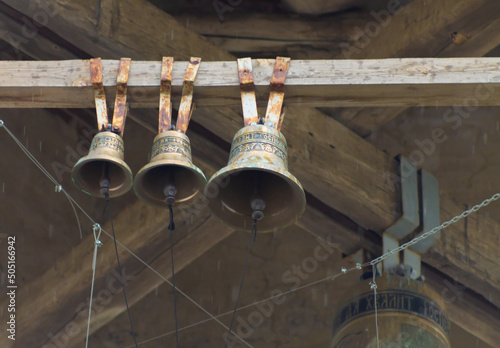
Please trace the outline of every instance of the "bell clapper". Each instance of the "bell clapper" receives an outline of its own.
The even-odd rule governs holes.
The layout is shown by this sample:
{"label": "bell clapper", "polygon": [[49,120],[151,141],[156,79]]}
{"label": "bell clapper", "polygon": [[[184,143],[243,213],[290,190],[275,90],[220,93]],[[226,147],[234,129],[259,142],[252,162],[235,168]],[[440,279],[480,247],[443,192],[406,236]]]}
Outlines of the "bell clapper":
{"label": "bell clapper", "polygon": [[168,204],[166,205],[172,206],[175,202],[175,196],[177,192],[177,190],[175,186],[171,184],[167,184],[164,188],[164,191],[163,191],[166,197],[165,202]]}
{"label": "bell clapper", "polygon": [[108,162],[104,162],[103,171],[100,180],[99,185],[100,183],[100,192],[103,196],[107,197],[109,194],[110,183],[109,174],[109,164]]}
{"label": "bell clapper", "polygon": [[266,203],[263,199],[258,197],[254,197],[251,201],[251,206],[253,211],[252,214],[252,218],[256,221],[262,220],[264,218],[264,214],[263,209],[264,211]]}

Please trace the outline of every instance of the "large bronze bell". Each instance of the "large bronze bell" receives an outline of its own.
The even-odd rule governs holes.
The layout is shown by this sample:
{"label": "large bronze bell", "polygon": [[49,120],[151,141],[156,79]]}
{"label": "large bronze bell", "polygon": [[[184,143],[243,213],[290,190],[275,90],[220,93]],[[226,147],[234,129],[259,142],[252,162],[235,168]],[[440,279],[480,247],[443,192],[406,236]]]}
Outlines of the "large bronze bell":
{"label": "large bronze bell", "polygon": [[137,174],[134,183],[134,191],[139,198],[150,204],[165,207],[174,203],[186,203],[192,200],[205,187],[206,179],[202,171],[192,163],[190,142],[186,134],[192,111],[193,86],[200,63],[201,58],[191,58],[184,78],[183,93],[175,128],[171,123],[171,86],[173,63],[173,57],[164,57],[162,64],[160,97],[159,134],[154,138],[150,163],[144,166]]}
{"label": "large bronze bell", "polygon": [[83,191],[95,197],[103,197],[101,190],[101,180],[105,178],[109,179],[109,197],[117,197],[129,191],[132,186],[133,178],[132,172],[128,165],[124,162],[124,143],[122,137],[115,133],[108,131],[97,133],[92,141],[88,155],[82,158],[77,162],[72,171],[72,178],[75,184]]}
{"label": "large bronze bell", "polygon": [[295,222],[305,209],[306,201],[304,191],[298,180],[288,171],[286,139],[280,131],[283,119],[282,107],[284,94],[284,83],[288,70],[290,58],[277,57],[271,81],[271,91],[265,119],[260,119],[258,115],[252,69],[252,63],[250,58],[238,59],[238,65],[243,111],[244,127],[237,132],[233,140],[228,165],[213,175],[204,191],[212,213],[236,229],[251,230],[255,227],[258,220],[258,232],[270,232],[287,226]]}
{"label": "large bronze bell", "polygon": [[121,58],[118,74],[116,99],[112,124],[108,124],[106,101],[102,79],[102,72],[101,59],[91,59],[91,70],[99,131],[92,140],[88,155],[80,159],[75,165],[72,171],[73,182],[84,192],[95,197],[116,197],[124,194],[132,188],[133,176],[130,168],[124,161],[124,143],[122,137],[124,130],[127,110],[126,105],[127,84],[131,61],[129,58]]}
{"label": "large bronze bell", "polygon": [[287,144],[284,136],[275,128],[263,125],[250,125],[239,130],[234,137],[228,165],[214,174],[207,185],[205,192],[212,213],[229,225],[237,229],[250,230],[252,226],[252,215],[254,208],[251,204],[252,200],[257,197],[265,201],[264,215],[259,224],[259,232],[268,232],[285,227],[295,222],[300,216],[304,210],[306,201],[304,191],[298,180],[288,171],[287,156]]}
{"label": "large bronze bell", "polygon": [[187,136],[180,132],[171,130],[163,132],[155,137],[152,149],[152,154],[150,163],[143,167],[136,176],[134,183],[134,190],[137,196],[144,201],[154,205],[165,207],[165,189],[168,185],[172,185],[176,187],[175,202],[182,203],[190,200],[199,192],[203,191],[206,181],[206,179],[202,171],[192,163],[191,154],[190,142]]}

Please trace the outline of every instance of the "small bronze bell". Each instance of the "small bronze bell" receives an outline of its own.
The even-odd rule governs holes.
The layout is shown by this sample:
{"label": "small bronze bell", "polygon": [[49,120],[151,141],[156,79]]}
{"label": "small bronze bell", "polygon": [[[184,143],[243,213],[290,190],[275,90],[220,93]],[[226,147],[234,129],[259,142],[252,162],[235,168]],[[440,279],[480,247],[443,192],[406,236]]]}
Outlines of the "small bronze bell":
{"label": "small bronze bell", "polygon": [[164,57],[162,65],[160,99],[159,134],[154,138],[150,163],[144,166],[137,174],[134,183],[134,190],[138,198],[150,204],[165,207],[174,203],[186,203],[202,191],[206,183],[206,179],[202,171],[192,163],[190,142],[185,133],[188,126],[192,111],[193,85],[201,59],[197,58],[191,58],[184,80],[183,94],[179,111],[176,127],[171,126],[171,103],[170,99],[173,61],[172,57]]}
{"label": "small bronze bell", "polygon": [[173,185],[176,189],[175,201],[178,203],[183,203],[193,198],[198,192],[202,191],[206,183],[206,179],[202,171],[192,163],[190,143],[188,137],[184,134],[180,132],[171,130],[163,132],[155,137],[152,149],[152,157],[150,163],[143,167],[136,176],[134,183],[134,191],[139,198],[151,204],[164,207],[166,195],[164,191],[168,185]]}
{"label": "small bronze bell", "polygon": [[72,171],[72,180],[81,190],[90,195],[101,198],[108,194],[110,198],[122,195],[129,191],[132,186],[133,176],[130,168],[124,161],[124,143],[122,137],[125,125],[126,115],[126,98],[127,84],[131,60],[123,57],[120,62],[117,84],[117,92],[112,126],[108,124],[108,120],[105,95],[102,80],[102,72],[101,59],[91,59],[91,69],[98,123],[100,132],[93,138],[88,155],[80,159],[75,165]]}
{"label": "small bronze bell", "polygon": [[245,127],[238,131],[233,140],[228,165],[213,175],[205,189],[205,195],[209,202],[209,206],[213,214],[235,229],[251,230],[255,222],[259,221],[258,232],[270,232],[287,226],[295,222],[304,211],[306,202],[304,191],[300,183],[288,170],[286,139],[280,131],[283,115],[281,111],[284,93],[284,82],[288,69],[289,59],[277,57],[271,84],[271,93],[265,119],[260,121],[257,111],[251,61],[247,58],[238,60],[244,121]]}
{"label": "small bronze bell", "polygon": [[88,155],[80,159],[73,168],[72,174],[72,178],[75,184],[83,191],[93,196],[99,197],[103,197],[101,190],[101,179],[105,178],[109,179],[109,193],[110,197],[117,197],[129,191],[132,186],[133,176],[129,167],[124,161],[124,143],[121,136],[109,131],[97,133],[92,142]]}

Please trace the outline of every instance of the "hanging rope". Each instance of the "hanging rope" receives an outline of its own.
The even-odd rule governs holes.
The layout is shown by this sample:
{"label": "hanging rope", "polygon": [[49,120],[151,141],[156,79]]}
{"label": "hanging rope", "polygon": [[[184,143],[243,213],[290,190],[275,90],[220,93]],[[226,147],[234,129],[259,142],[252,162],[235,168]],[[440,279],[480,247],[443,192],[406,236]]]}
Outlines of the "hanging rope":
{"label": "hanging rope", "polygon": [[255,243],[257,234],[257,220],[253,218],[252,225],[252,229],[245,259],[244,266],[238,293],[230,324],[228,334],[226,338],[225,345],[224,347],[227,348],[230,336],[231,336],[232,329],[234,322],[235,316],[238,309],[238,306],[242,290],[250,253],[252,245]]}
{"label": "hanging rope", "polygon": [[109,202],[110,200],[109,193],[107,190],[103,193],[106,200],[106,204],[109,205],[109,211],[110,221],[112,229],[112,233],[117,261],[119,274],[123,292],[128,316],[131,328],[131,333],[133,337],[136,348],[138,347],[136,336],[132,320],[129,306],[126,293],[124,279],[122,273],[122,269],[119,258],[119,253],[118,253],[116,237],[114,227],[113,221],[112,210]]}
{"label": "hanging rope", "polygon": [[178,329],[177,306],[176,286],[175,277],[174,256],[173,247],[174,249],[173,231],[175,230],[174,215],[173,211],[172,204],[168,204],[170,220],[169,227],[170,234],[171,254],[172,281],[173,286],[174,308],[175,329],[176,347],[178,348],[179,346]]}
{"label": "hanging rope", "polygon": [[[93,232],[95,241],[94,244],[94,250],[92,266],[92,275],[91,290],[89,308],[89,313],[87,326],[86,341],[85,347],[88,348],[89,337],[90,333],[90,328],[92,309],[93,297],[95,281],[96,266],[98,249],[100,247],[104,244],[100,241],[100,236],[102,232],[101,226],[97,222],[93,226]],[[103,215],[106,208],[106,204],[103,211]]]}
{"label": "hanging rope", "polygon": [[377,297],[377,290],[376,275],[377,273],[376,264],[372,264],[372,281],[370,284],[372,290],[373,288],[374,296],[374,302],[375,320],[376,336],[377,348],[380,348],[379,343],[379,337],[378,318]]}

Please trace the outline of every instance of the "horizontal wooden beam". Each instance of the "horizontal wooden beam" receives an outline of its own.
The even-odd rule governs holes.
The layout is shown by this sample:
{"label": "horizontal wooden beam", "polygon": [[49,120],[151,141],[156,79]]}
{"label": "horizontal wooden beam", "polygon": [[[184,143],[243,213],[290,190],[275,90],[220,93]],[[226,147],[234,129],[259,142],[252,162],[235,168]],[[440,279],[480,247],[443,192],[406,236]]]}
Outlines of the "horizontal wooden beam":
{"label": "horizontal wooden beam", "polygon": [[[500,58],[440,59],[425,59],[339,60],[328,60],[292,61],[286,83],[285,103],[289,105],[350,107],[359,106],[419,106],[476,105],[487,106],[500,105]],[[94,108],[89,60],[70,60],[66,61],[0,61],[0,108]],[[239,85],[236,61],[202,62],[195,84],[195,101],[198,106],[224,106],[240,104]],[[129,99],[131,107],[158,108],[161,65],[159,61],[133,61],[129,81]],[[267,102],[274,60],[263,59],[253,61],[257,97],[262,102]],[[107,88],[108,102],[113,102],[119,60],[103,60],[104,83]],[[178,100],[187,62],[176,62],[174,66],[173,93]]]}

